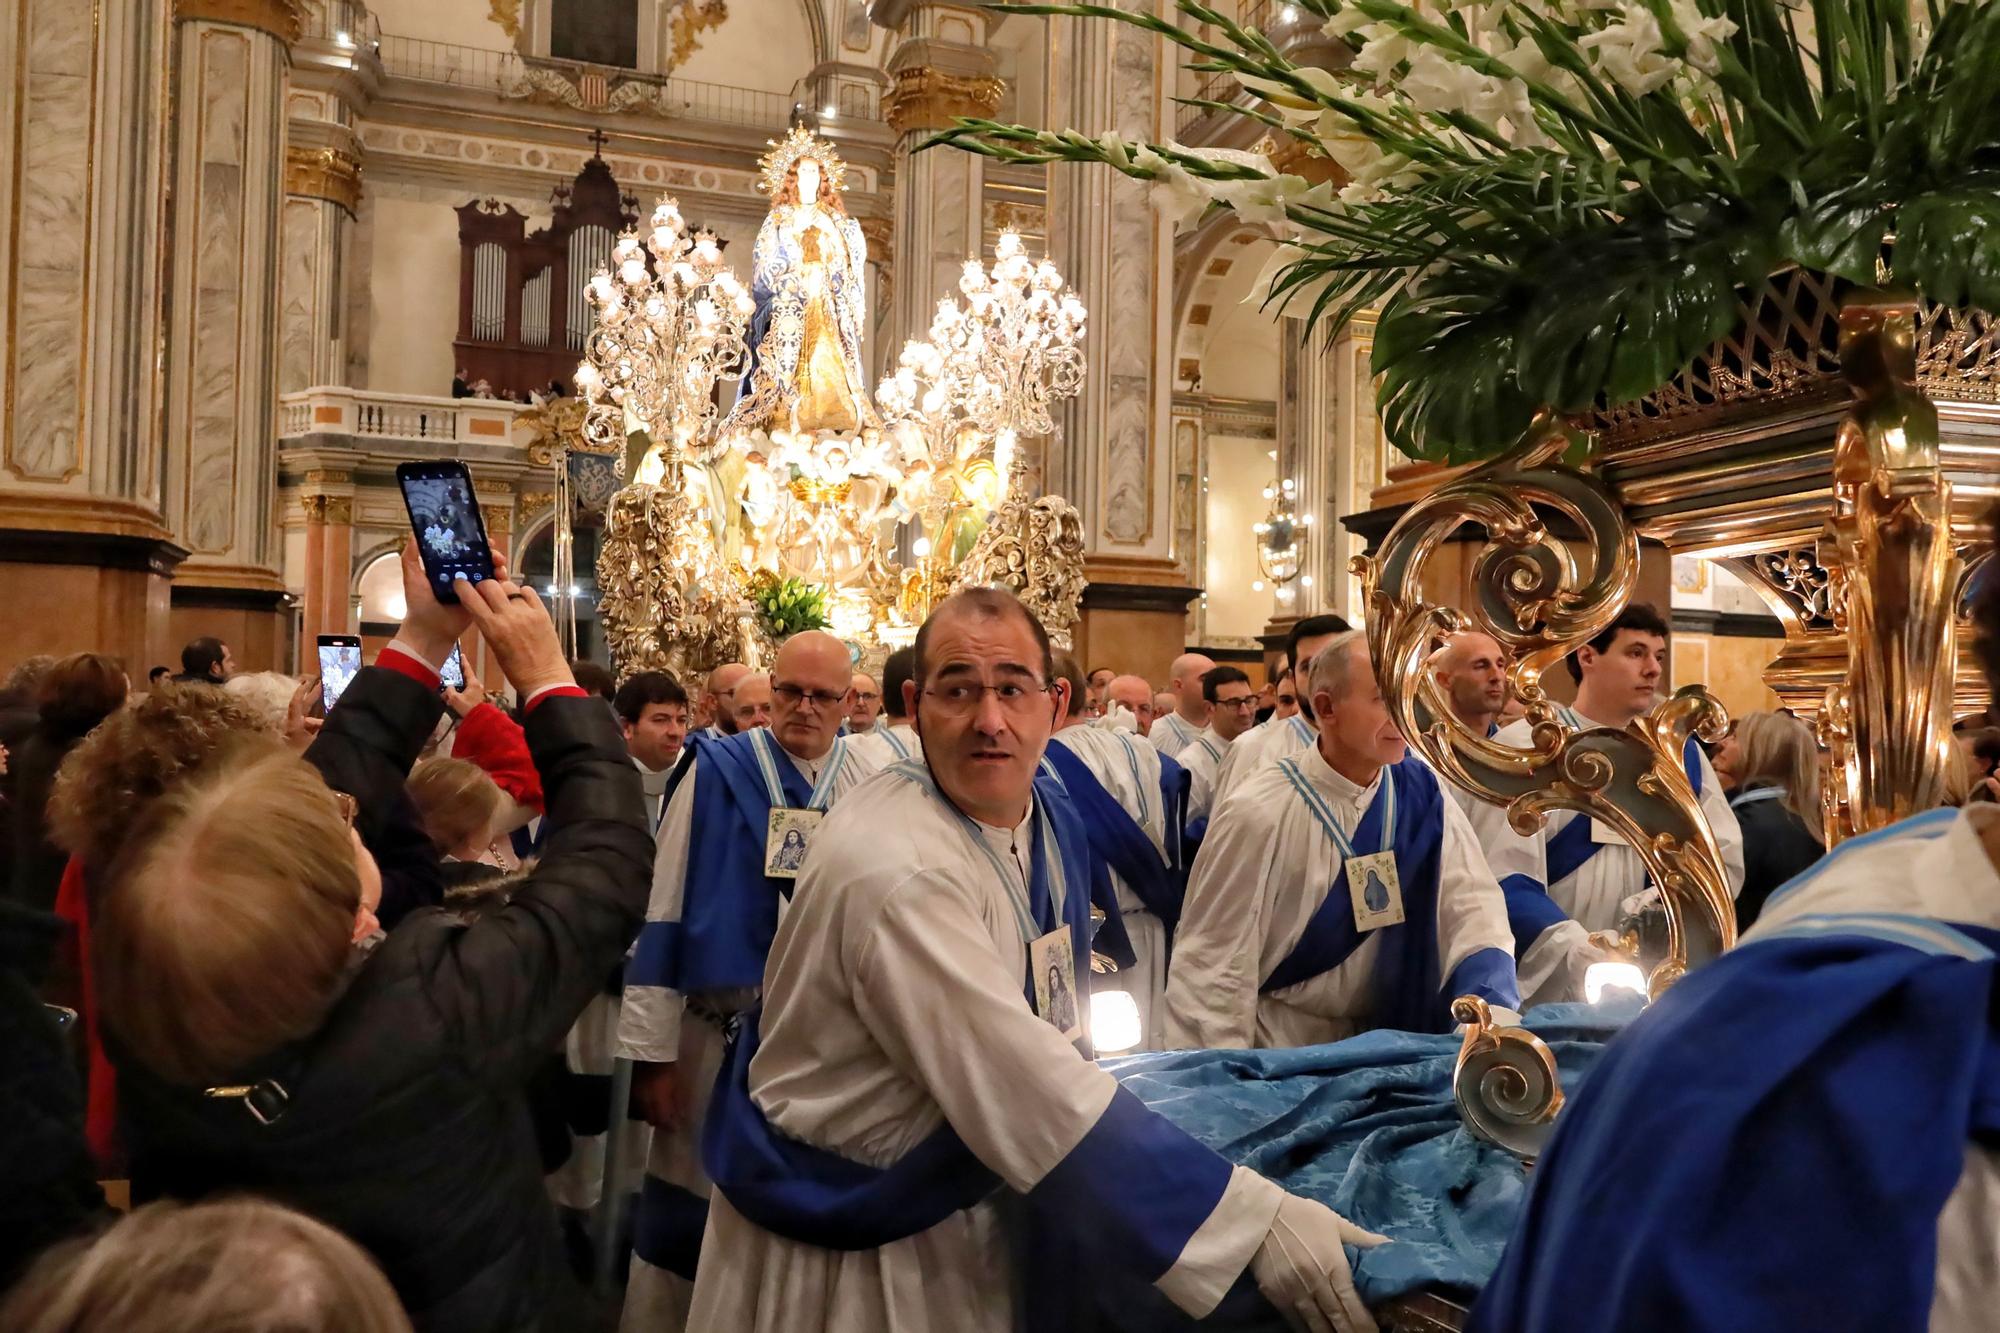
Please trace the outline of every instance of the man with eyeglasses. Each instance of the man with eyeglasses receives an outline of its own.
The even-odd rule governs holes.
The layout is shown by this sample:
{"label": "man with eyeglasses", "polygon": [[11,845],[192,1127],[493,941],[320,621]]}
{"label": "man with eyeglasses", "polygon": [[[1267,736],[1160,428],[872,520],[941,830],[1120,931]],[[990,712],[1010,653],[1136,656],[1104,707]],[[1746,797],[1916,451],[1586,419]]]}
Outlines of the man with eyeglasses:
{"label": "man with eyeglasses", "polygon": [[[778,652],[770,676],[748,675],[733,688],[739,733],[719,741],[690,737],[693,762],[675,771],[659,830],[654,883],[646,919],[628,968],[618,1034],[620,1054],[635,1061],[632,1098],[655,1129],[636,1230],[622,1327],[651,1333],[685,1328],[709,1187],[699,1157],[702,1127],[729,1025],[757,997],[768,947],[799,874],[797,844],[804,840],[808,865],[824,812],[856,786],[873,765],[854,761],[838,731],[851,706],[851,663],[847,646],[830,634],[810,630],[791,637]],[[744,719],[761,690],[769,701],[769,726]]]}
{"label": "man with eyeglasses", "polygon": [[904,696],[904,685],[913,678],[914,649],[903,648],[890,653],[883,666],[882,695],[884,714],[871,731],[848,738],[849,751],[857,759],[866,759],[872,768],[886,767],[906,759],[922,757],[922,745],[911,724]]}
{"label": "man with eyeglasses", "polygon": [[1179,759],[1201,729],[1208,725],[1210,706],[1203,693],[1202,680],[1204,675],[1215,668],[1215,662],[1203,653],[1183,653],[1170,665],[1169,688],[1156,701],[1156,705],[1171,702],[1157,717],[1148,738],[1163,754]]}
{"label": "man with eyeglasses", "polygon": [[725,704],[733,735],[772,725],[775,714],[773,684],[773,676],[764,672],[749,672],[738,680],[727,695]]}
{"label": "man with eyeglasses", "polygon": [[1223,760],[1234,741],[1252,728],[1256,696],[1246,673],[1234,666],[1214,666],[1200,677],[1200,686],[1209,710],[1209,724],[1195,735],[1178,759],[1189,775],[1188,837],[1199,844],[1212,810],[1215,786]]}
{"label": "man with eyeglasses", "polygon": [[846,735],[857,736],[871,732],[877,725],[882,713],[883,696],[874,678],[866,672],[855,672],[851,678],[852,702],[846,722]]}
{"label": "man with eyeglasses", "polygon": [[[1047,635],[1009,592],[977,588],[949,597],[920,629],[909,699],[927,762],[883,769],[827,818],[770,953],[762,1013],[747,1015],[718,1089],[706,1162],[716,1182],[691,1322],[706,1333],[790,1332],[999,1333],[1066,1326],[1066,1306],[1092,1290],[1044,1260],[1116,1264],[1143,1275],[1192,1316],[1208,1315],[1244,1269],[1301,1326],[1351,1333],[1375,1328],[1355,1292],[1342,1244],[1376,1245],[1381,1239],[1209,1151],[1125,1092],[1054,1023],[1089,1011],[1087,841],[1066,801],[1037,769],[1071,689],[1055,678]],[[1026,1225],[1012,1232],[1004,1190],[1026,1196]]]}
{"label": "man with eyeglasses", "polygon": [[[1179,914],[1187,864],[1182,844],[1189,781],[1181,765],[1128,731],[1090,726],[1080,707],[1081,668],[1068,654],[1055,656],[1056,674],[1070,686],[1069,709],[1058,721],[1045,757],[1083,820],[1093,853],[1105,863],[1132,961],[1119,957],[1121,967],[1109,985],[1130,994],[1139,1017],[1138,1051],[1160,1049],[1169,934]],[[1100,948],[1099,952],[1117,958],[1116,948]]]}
{"label": "man with eyeglasses", "polygon": [[[1294,665],[1280,683],[1279,708],[1270,720],[1246,733],[1229,747],[1217,775],[1212,805],[1218,808],[1237,782],[1261,768],[1311,746],[1317,737],[1306,684],[1314,655],[1338,635],[1349,631],[1348,623],[1338,615],[1325,614],[1301,617],[1288,629],[1284,660]],[[1297,711],[1287,715],[1284,706],[1284,686],[1289,684],[1295,692]]]}

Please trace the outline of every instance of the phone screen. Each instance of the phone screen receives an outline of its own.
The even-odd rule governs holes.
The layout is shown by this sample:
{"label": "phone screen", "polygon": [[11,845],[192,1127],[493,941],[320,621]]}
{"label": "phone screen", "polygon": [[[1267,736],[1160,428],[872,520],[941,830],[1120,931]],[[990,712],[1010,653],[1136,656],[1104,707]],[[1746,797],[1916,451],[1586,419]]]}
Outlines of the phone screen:
{"label": "phone screen", "polygon": [[460,575],[475,583],[495,576],[487,536],[469,476],[461,463],[405,464],[398,467],[398,477],[427,576],[440,602],[455,603],[459,600],[453,589],[453,577]]}
{"label": "phone screen", "polygon": [[324,635],[318,645],[318,658],[324,708],[330,711],[362,666],[362,650],[358,638],[347,641],[328,641]]}
{"label": "phone screen", "polygon": [[441,670],[440,686],[463,691],[465,684],[465,679],[461,651],[455,644]]}

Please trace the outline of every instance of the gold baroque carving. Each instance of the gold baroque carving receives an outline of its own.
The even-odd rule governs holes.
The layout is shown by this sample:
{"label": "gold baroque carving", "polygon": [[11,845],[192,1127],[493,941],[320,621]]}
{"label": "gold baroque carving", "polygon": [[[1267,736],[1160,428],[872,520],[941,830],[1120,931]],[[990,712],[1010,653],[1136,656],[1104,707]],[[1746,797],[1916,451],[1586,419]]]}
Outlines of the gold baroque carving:
{"label": "gold baroque carving", "polygon": [[519,38],[521,30],[520,21],[521,0],[489,0],[489,19],[498,25],[506,36],[511,40]]}
{"label": "gold baroque carving", "polygon": [[326,521],[328,501],[330,497],[322,494],[300,495],[301,508],[308,523]]}
{"label": "gold baroque carving", "polygon": [[896,134],[948,128],[957,118],[991,118],[999,109],[1007,85],[997,77],[952,75],[927,66],[913,66],[899,71],[883,103],[887,122]]}
{"label": "gold baroque carving", "polygon": [[343,470],[321,469],[312,469],[304,473],[304,480],[310,484],[348,483],[352,481],[352,473]]}
{"label": "gold baroque carving", "polygon": [[361,198],[361,163],[354,156],[334,148],[310,149],[289,146],[286,151],[285,190],[288,195],[320,199],[338,204],[353,215]]}
{"label": "gold baroque carving", "polygon": [[524,518],[554,507],[554,491],[535,490],[520,492],[517,503],[517,511]]}
{"label": "gold baroque carving", "polygon": [[343,496],[326,496],[325,501],[325,522],[335,525],[352,525],[354,515],[352,498]]}
{"label": "gold baroque carving", "polygon": [[303,0],[175,0],[175,21],[210,21],[252,28],[269,34],[288,44],[297,41],[303,32],[306,15]]}

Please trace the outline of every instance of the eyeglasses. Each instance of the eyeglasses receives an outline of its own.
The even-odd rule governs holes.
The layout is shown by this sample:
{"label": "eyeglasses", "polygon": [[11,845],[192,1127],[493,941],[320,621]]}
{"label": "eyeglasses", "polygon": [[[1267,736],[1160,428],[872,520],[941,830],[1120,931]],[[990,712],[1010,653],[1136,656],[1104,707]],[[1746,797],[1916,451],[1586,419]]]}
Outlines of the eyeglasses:
{"label": "eyeglasses", "polygon": [[1239,698],[1216,700],[1214,706],[1225,708],[1235,708],[1250,709],[1255,707],[1256,699],[1254,695],[1246,695]]}
{"label": "eyeglasses", "polygon": [[922,693],[934,699],[941,710],[950,715],[967,715],[976,712],[989,690],[1006,712],[1024,715],[1032,711],[1049,689],[1049,685],[1010,681],[993,684],[965,681],[937,687],[926,687]]}
{"label": "eyeglasses", "polygon": [[815,708],[833,709],[842,706],[848,694],[807,690],[790,684],[773,684],[772,689],[773,695],[792,704],[810,703]]}
{"label": "eyeglasses", "polygon": [[345,827],[353,828],[357,822],[359,810],[357,798],[348,793],[336,791],[333,794]]}
{"label": "eyeglasses", "polygon": [[854,696],[857,702],[863,702],[872,703],[878,701],[881,697],[879,693],[857,691]]}

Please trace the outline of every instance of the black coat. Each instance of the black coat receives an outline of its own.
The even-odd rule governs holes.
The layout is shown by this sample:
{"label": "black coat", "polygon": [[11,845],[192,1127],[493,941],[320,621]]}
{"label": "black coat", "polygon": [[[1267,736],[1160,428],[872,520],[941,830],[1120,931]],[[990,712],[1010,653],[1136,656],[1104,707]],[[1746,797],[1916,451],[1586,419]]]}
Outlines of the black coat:
{"label": "black coat", "polygon": [[83,1089],[67,1044],[35,988],[62,928],[57,918],[0,900],[0,1291],[4,1291],[41,1249],[110,1218],[85,1141]]}
{"label": "black coat", "polygon": [[1733,807],[1742,832],[1745,861],[1744,885],[1737,898],[1738,930],[1746,930],[1755,922],[1766,900],[1775,890],[1810,867],[1824,855],[1824,847],[1813,830],[1776,798],[1741,803]]}
{"label": "black coat", "polygon": [[[554,1211],[547,1195],[524,1089],[637,933],[649,893],[653,852],[640,781],[608,712],[595,699],[545,700],[526,721],[527,741],[544,785],[553,832],[537,867],[505,907],[468,924],[441,910],[419,910],[391,932],[361,967],[316,1036],[243,1073],[279,1077],[291,1100],[272,1125],[260,1125],[241,1100],[205,1100],[200,1090],[167,1086],[122,1057],[121,1092],[137,1199],[247,1190],[290,1204],[344,1231],[374,1254],[424,1333],[567,1328],[573,1315],[561,1305],[570,1287]],[[362,738],[401,738],[395,749],[348,756],[369,781],[398,782],[438,715],[436,697],[394,672],[372,667],[358,674],[315,745],[372,749]],[[368,806],[384,792],[354,792]]]}
{"label": "black coat", "polygon": [[12,859],[9,894],[16,901],[33,910],[47,913],[53,909],[69,854],[50,841],[46,815],[47,805],[60,764],[87,734],[40,724],[10,754],[11,799],[6,818],[11,822],[7,841]]}

